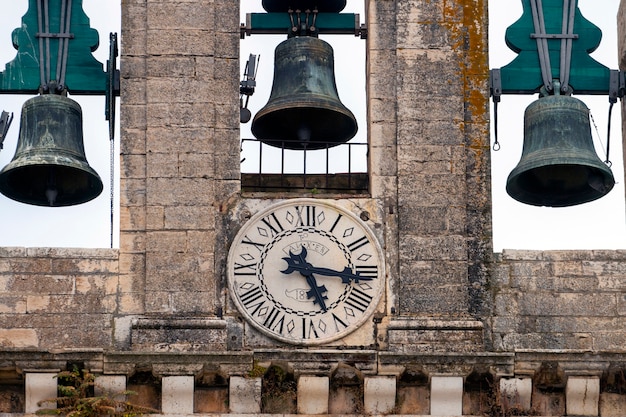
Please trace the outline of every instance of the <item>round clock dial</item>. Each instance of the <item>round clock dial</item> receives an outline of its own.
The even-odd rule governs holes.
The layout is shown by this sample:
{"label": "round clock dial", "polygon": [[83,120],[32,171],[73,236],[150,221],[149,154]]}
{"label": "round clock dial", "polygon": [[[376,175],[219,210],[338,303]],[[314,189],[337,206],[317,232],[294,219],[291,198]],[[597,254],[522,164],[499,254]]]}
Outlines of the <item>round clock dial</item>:
{"label": "round clock dial", "polygon": [[384,263],[381,249],[375,237],[364,222],[350,212],[334,205],[311,199],[294,199],[273,206],[253,216],[237,234],[230,250],[228,260],[228,277],[230,294],[239,310],[254,327],[271,337],[294,344],[311,345],[325,343],[342,337],[358,328],[375,310],[384,288]]}

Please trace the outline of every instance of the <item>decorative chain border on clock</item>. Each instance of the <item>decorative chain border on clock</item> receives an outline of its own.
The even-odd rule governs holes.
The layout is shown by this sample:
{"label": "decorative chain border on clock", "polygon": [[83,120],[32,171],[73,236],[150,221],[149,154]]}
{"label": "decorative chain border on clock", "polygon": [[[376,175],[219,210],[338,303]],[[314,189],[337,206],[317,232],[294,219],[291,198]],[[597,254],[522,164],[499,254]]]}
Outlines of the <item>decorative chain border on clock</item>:
{"label": "decorative chain border on clock", "polygon": [[[287,230],[276,235],[264,248],[261,254],[258,266],[257,271],[263,271],[262,267],[269,251],[273,248],[275,243],[286,237],[296,233],[309,232],[317,233],[326,237],[337,245],[344,254],[349,266],[352,270],[354,266],[351,260],[350,252],[346,246],[338,240],[335,236],[324,231],[309,227],[298,227],[295,229]],[[260,283],[260,287],[268,299],[272,301],[276,307],[284,311],[289,314],[294,314],[301,317],[313,317],[325,313],[320,310],[313,312],[304,312],[286,307],[273,297],[273,296],[267,289],[265,282],[265,278],[262,272],[258,272],[258,276]],[[337,300],[328,306],[329,310],[333,309],[343,301],[348,295],[353,285],[346,285],[342,295],[337,298]]]}

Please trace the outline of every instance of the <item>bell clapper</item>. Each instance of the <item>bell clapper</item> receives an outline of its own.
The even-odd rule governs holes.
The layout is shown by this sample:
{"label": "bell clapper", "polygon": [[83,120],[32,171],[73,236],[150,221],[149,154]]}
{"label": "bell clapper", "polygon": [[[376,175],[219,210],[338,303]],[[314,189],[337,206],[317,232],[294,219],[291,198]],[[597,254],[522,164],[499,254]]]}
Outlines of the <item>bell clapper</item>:
{"label": "bell clapper", "polygon": [[311,138],[311,130],[308,125],[302,125],[297,131],[298,140],[301,142],[309,142]]}
{"label": "bell clapper", "polygon": [[56,171],[55,167],[50,167],[48,171],[47,185],[45,192],[46,197],[51,207],[55,205],[57,194],[58,196],[58,190],[56,184]]}

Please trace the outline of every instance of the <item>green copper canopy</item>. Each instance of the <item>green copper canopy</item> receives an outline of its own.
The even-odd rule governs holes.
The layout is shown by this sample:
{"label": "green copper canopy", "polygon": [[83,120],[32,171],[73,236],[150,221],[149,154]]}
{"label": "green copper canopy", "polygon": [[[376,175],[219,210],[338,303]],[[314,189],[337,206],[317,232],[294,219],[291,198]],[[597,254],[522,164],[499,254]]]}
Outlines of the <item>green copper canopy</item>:
{"label": "green copper canopy", "polygon": [[[106,93],[107,75],[102,65],[92,54],[99,46],[99,33],[90,27],[89,19],[82,8],[82,0],[29,0],[28,10],[22,18],[21,27],[16,28],[12,34],[12,43],[17,52],[16,57],[6,65],[5,70],[0,73],[0,93],[17,93],[32,94],[38,91],[42,81],[41,65],[49,69],[45,79],[58,81],[63,71],[59,71],[59,61],[66,54],[65,85],[72,94],[91,94],[100,95]],[[63,39],[67,39],[67,49],[65,53],[62,47]],[[69,29],[64,30],[66,20],[70,22]],[[1,41],[8,44],[9,39]]]}
{"label": "green copper canopy", "polygon": [[[572,28],[568,28],[570,10],[564,10],[568,5],[562,0],[522,0],[523,10],[522,16],[506,30],[505,43],[518,55],[512,62],[500,69],[502,94],[525,94],[537,92],[545,84],[542,75],[538,40],[547,45],[550,74],[551,79],[563,78],[561,63],[562,57],[570,49],[569,84],[576,94],[609,94],[610,69],[594,60],[590,55],[600,44],[602,33],[598,27],[583,17],[578,7],[578,0],[572,0],[571,9],[573,11]],[[533,3],[542,14],[545,30],[542,34],[536,30],[536,16],[533,12]]]}

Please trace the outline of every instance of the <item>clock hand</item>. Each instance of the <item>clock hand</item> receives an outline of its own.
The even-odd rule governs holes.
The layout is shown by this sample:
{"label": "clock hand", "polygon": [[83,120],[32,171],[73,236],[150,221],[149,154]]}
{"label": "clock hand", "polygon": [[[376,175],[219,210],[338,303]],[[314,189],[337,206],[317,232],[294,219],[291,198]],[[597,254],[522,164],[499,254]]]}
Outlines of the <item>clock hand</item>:
{"label": "clock hand", "polygon": [[363,276],[358,273],[354,274],[349,267],[345,267],[342,271],[333,270],[328,268],[316,267],[305,261],[307,253],[306,248],[302,247],[302,251],[297,255],[290,251],[289,253],[289,257],[282,258],[287,262],[288,266],[286,270],[280,271],[286,274],[297,271],[304,275],[304,272],[312,274],[315,274],[327,276],[336,276],[341,278],[343,284],[348,284],[352,281],[357,283],[362,280],[366,281],[374,279],[375,277]]}
{"label": "clock hand", "polygon": [[336,276],[341,278],[343,283],[348,284],[352,281],[357,283],[362,280],[366,281],[374,279],[376,277],[363,276],[358,273],[356,274],[352,273],[351,268],[346,267],[341,271],[339,271],[327,268],[317,267],[312,266],[308,269],[311,273],[320,275],[329,276]]}
{"label": "clock hand", "polygon": [[307,298],[314,298],[314,304],[319,304],[323,311],[327,311],[327,308],[325,302],[328,298],[325,294],[328,291],[324,285],[318,287],[316,280],[312,274],[303,274],[306,278],[307,282],[311,289],[307,293]]}
{"label": "clock hand", "polygon": [[306,278],[308,284],[310,289],[307,293],[307,298],[314,298],[314,304],[318,304],[324,311],[328,311],[325,302],[328,298],[324,294],[328,291],[324,285],[318,286],[314,276],[309,270],[310,264],[306,262],[306,258],[307,252],[306,248],[302,247],[301,252],[297,255],[290,251],[288,258],[282,258],[288,262],[288,268],[280,272],[287,274],[297,271]]}

